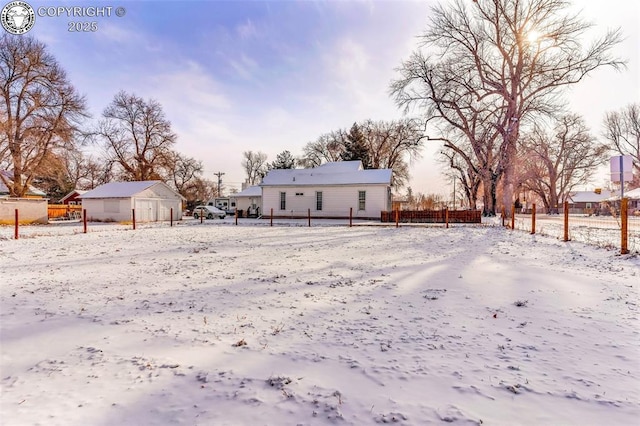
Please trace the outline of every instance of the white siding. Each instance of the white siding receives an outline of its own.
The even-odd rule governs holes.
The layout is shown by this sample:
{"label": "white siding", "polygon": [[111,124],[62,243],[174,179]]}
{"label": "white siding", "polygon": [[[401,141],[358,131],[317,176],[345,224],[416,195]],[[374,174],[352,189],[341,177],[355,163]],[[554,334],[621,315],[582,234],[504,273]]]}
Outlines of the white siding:
{"label": "white siding", "polygon": [[99,221],[116,222],[131,221],[132,217],[132,213],[131,198],[110,198],[106,199],[99,198],[95,199],[83,199],[83,207],[87,212],[87,219],[90,221]]}
{"label": "white siding", "polygon": [[[391,210],[388,201],[388,185],[342,185],[340,186],[263,186],[263,214],[268,217],[272,207],[274,216],[299,217],[306,217],[310,208],[312,217],[349,217],[350,208],[353,208],[353,218],[380,218],[382,210]],[[366,191],[366,207],[364,211],[358,209],[358,191]],[[316,210],[316,192],[322,192],[323,205],[321,211]],[[280,192],[286,192],[286,210],[280,210]],[[304,195],[295,195],[299,193]]]}
{"label": "white siding", "polygon": [[262,202],[261,197],[258,196],[254,197],[236,197],[236,207],[238,210],[242,210],[245,215],[249,207],[253,208],[254,205],[260,209],[260,214],[263,214]]}

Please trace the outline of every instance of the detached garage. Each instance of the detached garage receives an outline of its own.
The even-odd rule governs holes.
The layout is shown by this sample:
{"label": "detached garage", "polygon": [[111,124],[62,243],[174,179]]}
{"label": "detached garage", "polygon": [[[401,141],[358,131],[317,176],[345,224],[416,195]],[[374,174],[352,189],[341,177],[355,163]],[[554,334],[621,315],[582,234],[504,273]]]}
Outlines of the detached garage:
{"label": "detached garage", "polygon": [[88,221],[111,221],[120,222],[133,220],[133,209],[135,209],[136,222],[144,222],[167,221],[171,220],[171,211],[173,211],[173,220],[180,220],[182,216],[182,206],[184,199],[180,194],[161,181],[136,181],[132,182],[112,182],[98,187],[81,195],[82,204],[87,213]]}

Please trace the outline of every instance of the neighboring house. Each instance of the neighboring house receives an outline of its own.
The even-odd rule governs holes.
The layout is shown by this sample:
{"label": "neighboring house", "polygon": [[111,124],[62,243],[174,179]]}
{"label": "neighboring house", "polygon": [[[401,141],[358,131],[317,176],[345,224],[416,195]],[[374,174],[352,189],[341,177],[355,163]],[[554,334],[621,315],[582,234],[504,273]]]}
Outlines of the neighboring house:
{"label": "neighboring house", "polygon": [[236,206],[239,212],[242,211],[242,216],[246,217],[253,216],[259,216],[263,213],[262,204],[262,188],[259,186],[251,186],[234,195],[236,202]]}
{"label": "neighboring house", "polygon": [[173,220],[178,220],[182,218],[182,204],[185,199],[176,191],[161,181],[136,181],[132,182],[113,182],[102,185],[80,196],[83,207],[86,211],[88,220],[97,221],[131,221],[133,217],[132,209],[135,209],[135,216],[136,222],[143,222],[166,221],[171,220],[171,213],[173,209]]}
{"label": "neighboring house", "polygon": [[[624,197],[628,199],[627,205],[629,213],[636,216],[640,215],[640,187],[632,190],[626,191],[624,193]],[[607,201],[611,207],[614,207],[616,211],[620,211],[620,195],[619,193],[607,199]]]}
{"label": "neighboring house", "polygon": [[269,217],[273,208],[273,217],[306,217],[309,211],[313,217],[340,218],[348,217],[352,208],[353,218],[381,219],[381,211],[389,211],[391,207],[391,187],[392,169],[364,169],[360,160],[328,163],[309,169],[275,169],[268,172],[261,184],[262,191],[263,217]]}
{"label": "neighboring house", "polygon": [[601,190],[600,193],[593,191],[579,191],[571,192],[567,200],[569,207],[569,212],[573,214],[600,214],[601,203],[610,198],[612,194],[611,191],[605,190]]}
{"label": "neighboring house", "polygon": [[82,201],[80,197],[88,191],[74,189],[74,190],[70,192],[62,198],[61,198],[59,202],[60,204],[73,205],[81,205]]}
{"label": "neighboring house", "polygon": [[[3,176],[0,179],[0,196],[9,196],[10,190],[4,182],[4,179],[12,185],[14,176],[12,171],[0,170],[0,174]],[[29,184],[28,190],[24,198],[45,198],[47,194],[43,191],[30,185]]]}

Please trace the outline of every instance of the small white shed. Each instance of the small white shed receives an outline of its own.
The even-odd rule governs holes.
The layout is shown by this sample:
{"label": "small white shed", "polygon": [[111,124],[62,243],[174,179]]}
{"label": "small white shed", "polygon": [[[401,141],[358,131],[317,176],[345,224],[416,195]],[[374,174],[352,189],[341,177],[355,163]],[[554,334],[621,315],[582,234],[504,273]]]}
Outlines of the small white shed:
{"label": "small white shed", "polygon": [[360,160],[327,163],[311,169],[276,169],[269,171],[261,184],[262,192],[263,216],[269,217],[273,208],[273,217],[305,217],[310,213],[312,217],[333,218],[346,218],[352,213],[354,218],[371,219],[381,219],[381,211],[389,211],[391,207],[391,187],[392,169],[364,169]]}
{"label": "small white shed", "polygon": [[173,210],[173,220],[180,220],[182,216],[182,205],[185,198],[176,191],[161,181],[136,181],[132,182],[111,182],[98,187],[81,195],[83,208],[87,213],[88,220],[95,221],[132,221],[134,208],[136,222],[168,221],[172,218],[171,214]]}

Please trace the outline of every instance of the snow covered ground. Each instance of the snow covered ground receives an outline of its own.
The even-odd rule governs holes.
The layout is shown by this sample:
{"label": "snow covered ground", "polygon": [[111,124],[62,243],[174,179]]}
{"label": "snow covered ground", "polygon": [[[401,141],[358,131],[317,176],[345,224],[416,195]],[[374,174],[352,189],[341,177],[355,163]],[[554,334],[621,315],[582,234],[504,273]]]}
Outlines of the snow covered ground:
{"label": "snow covered ground", "polygon": [[453,227],[313,226],[265,226],[248,220],[235,227],[230,220],[198,222],[191,219],[171,228],[167,224],[141,226],[135,231],[124,225],[91,225],[89,234],[82,234],[80,225],[22,227],[20,240],[13,240],[13,227],[0,227],[0,420],[5,425],[301,425],[398,423],[416,425],[440,423],[498,425],[630,425],[640,417],[640,329],[638,321],[639,256],[619,256],[616,251],[493,227]]}

